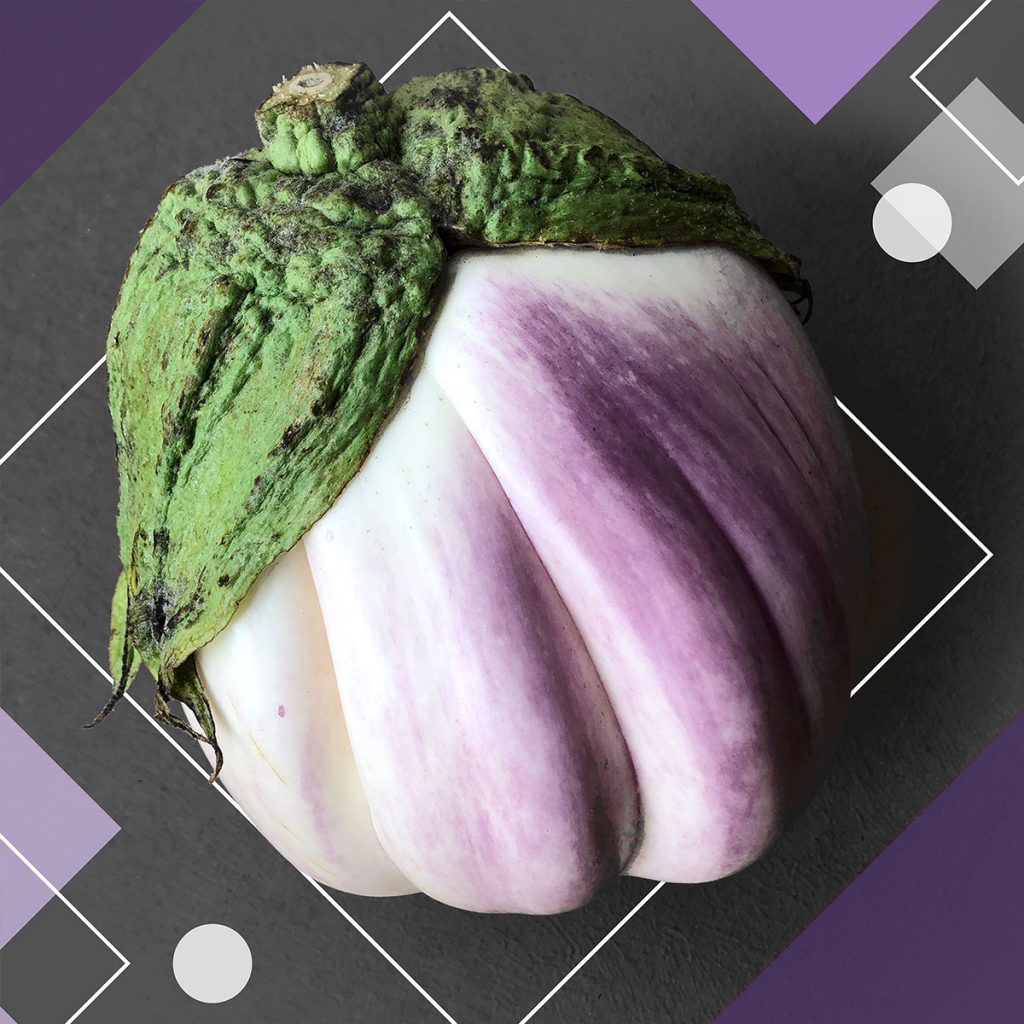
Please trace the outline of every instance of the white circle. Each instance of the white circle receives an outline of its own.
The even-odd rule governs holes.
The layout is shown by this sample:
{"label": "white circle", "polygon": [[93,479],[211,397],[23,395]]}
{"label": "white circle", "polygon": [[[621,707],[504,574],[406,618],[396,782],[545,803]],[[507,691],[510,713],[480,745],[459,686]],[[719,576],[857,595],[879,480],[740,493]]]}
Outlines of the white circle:
{"label": "white circle", "polygon": [[903,262],[921,262],[934,256],[947,244],[952,228],[952,215],[948,204],[941,194],[929,186],[918,183],[904,183],[889,189],[881,198],[875,208],[872,226],[878,244],[890,256]]}
{"label": "white circle", "polygon": [[224,924],[208,923],[194,928],[184,935],[178,943],[173,956],[173,970],[176,981],[185,993],[198,1001],[206,1003],[222,1003],[238,995],[246,987],[252,972],[252,956],[248,944],[238,932]]}

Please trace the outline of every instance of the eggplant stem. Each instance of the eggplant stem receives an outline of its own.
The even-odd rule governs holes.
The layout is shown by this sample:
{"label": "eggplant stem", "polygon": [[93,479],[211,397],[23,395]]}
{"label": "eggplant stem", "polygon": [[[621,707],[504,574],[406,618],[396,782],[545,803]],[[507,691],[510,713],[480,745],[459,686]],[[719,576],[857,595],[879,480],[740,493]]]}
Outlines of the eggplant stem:
{"label": "eggplant stem", "polygon": [[173,713],[169,705],[170,692],[165,674],[162,670],[158,675],[157,682],[157,689],[154,695],[155,711],[154,716],[159,723],[168,725],[180,731],[184,732],[197,741],[209,744],[213,750],[215,759],[215,765],[208,779],[211,784],[215,783],[223,766],[223,757],[222,752],[215,738],[211,738],[201,732],[194,729],[181,717]]}

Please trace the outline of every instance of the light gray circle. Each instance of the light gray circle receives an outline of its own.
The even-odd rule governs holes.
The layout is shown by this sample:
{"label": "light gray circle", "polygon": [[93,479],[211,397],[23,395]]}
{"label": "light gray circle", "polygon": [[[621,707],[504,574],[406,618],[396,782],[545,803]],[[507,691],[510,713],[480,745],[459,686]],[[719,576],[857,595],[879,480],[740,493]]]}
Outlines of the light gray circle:
{"label": "light gray circle", "polygon": [[952,228],[952,216],[948,203],[938,191],[921,183],[910,182],[901,184],[890,189],[882,196],[875,208],[872,225],[877,242],[888,255],[903,262],[919,262],[932,258],[944,247],[950,236]]}
{"label": "light gray circle", "polygon": [[250,949],[244,938],[235,930],[222,924],[208,923],[194,928],[185,934],[178,943],[173,956],[173,970],[176,981],[185,993],[198,1001],[206,1003],[221,1003],[237,996],[248,983],[252,970],[252,957]]}

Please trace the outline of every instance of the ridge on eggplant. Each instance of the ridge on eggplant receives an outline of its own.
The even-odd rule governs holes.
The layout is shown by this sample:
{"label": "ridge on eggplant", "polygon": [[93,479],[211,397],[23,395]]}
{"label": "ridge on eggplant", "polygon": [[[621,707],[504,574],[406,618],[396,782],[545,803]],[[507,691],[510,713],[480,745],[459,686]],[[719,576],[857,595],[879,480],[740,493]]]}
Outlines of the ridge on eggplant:
{"label": "ridge on eggplant", "polygon": [[[308,65],[279,85],[255,113],[263,146],[193,171],[168,188],[129,261],[107,340],[110,408],[117,442],[120,490],[118,528],[122,572],[112,604],[110,659],[114,691],[93,725],[112,709],[144,662],[155,676],[157,718],[211,743],[221,764],[214,723],[192,655],[224,628],[260,572],[301,538],[329,508],[355,474],[400,396],[433,306],[447,255],[457,247],[552,243],[609,248],[722,243],[759,262],[797,303],[811,296],[797,259],[768,243],[725,186],[709,176],[673,167],[614,121],[571,96],[537,92],[524,75],[490,69],[463,69],[415,79],[388,95],[364,63]],[[189,706],[203,728],[201,736],[169,709],[172,697]]]}

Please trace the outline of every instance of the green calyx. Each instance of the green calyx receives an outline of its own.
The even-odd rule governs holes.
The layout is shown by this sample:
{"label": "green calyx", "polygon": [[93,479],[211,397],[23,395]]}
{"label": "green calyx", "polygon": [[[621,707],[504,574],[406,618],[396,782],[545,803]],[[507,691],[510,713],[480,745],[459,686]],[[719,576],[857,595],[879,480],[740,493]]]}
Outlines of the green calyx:
{"label": "green calyx", "polygon": [[[215,726],[193,655],[225,627],[260,572],[298,541],[329,508],[355,474],[393,409],[415,360],[449,252],[457,247],[555,243],[607,247],[719,243],[757,260],[796,301],[810,297],[797,260],[766,241],[726,187],[709,177],[670,166],[618,124],[570,96],[537,93],[524,75],[473,68],[413,80],[389,96],[364,64],[310,65],[277,87],[255,114],[263,147],[194,171],[170,187],[144,230],[127,269],[107,341],[110,408],[117,441],[120,487],[118,526],[122,572],[111,609],[112,698],[95,721],[103,720],[144,662],[157,680],[157,717],[211,743],[219,758]],[[171,712],[172,698],[191,708],[201,734]]]}
{"label": "green calyx", "polygon": [[797,259],[772,245],[737,204],[731,189],[710,176],[672,166],[611,118],[565,94],[537,93],[526,76],[493,69],[470,69],[414,79],[396,91],[392,100],[400,118],[402,163],[414,173],[436,208],[440,229],[451,243],[469,245],[559,243],[605,247],[640,247],[714,243],[726,245],[759,262],[796,302],[809,301],[810,293]]}

